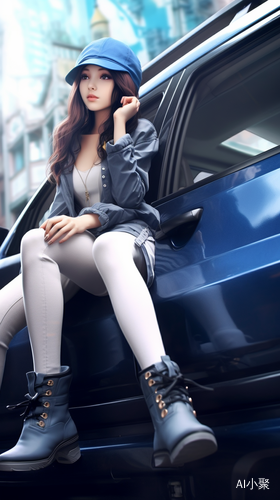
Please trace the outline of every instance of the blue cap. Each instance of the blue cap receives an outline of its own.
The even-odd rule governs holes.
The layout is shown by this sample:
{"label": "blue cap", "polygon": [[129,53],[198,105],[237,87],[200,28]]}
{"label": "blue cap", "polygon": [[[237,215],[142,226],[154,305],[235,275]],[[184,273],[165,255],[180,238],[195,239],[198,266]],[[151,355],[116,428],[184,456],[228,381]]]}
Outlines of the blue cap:
{"label": "blue cap", "polygon": [[110,38],[103,38],[92,42],[87,46],[86,46],[77,59],[75,67],[66,75],[65,79],[68,84],[72,85],[76,77],[80,67],[90,64],[96,65],[107,69],[126,72],[130,75],[138,90],[141,84],[142,74],[141,65],[139,59],[129,47],[120,41]]}

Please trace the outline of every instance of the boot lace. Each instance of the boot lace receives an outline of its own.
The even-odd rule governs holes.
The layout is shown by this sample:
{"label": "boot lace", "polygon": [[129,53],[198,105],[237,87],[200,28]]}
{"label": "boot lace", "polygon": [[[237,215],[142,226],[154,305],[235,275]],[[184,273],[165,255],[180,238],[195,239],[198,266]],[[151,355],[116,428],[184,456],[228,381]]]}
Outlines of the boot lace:
{"label": "boot lace", "polygon": [[[168,412],[168,406],[176,402],[183,402],[189,404],[193,409],[192,399],[189,395],[188,389],[191,385],[209,391],[213,391],[213,388],[204,386],[186,377],[178,371],[175,375],[169,375],[168,371],[165,372],[159,371],[155,367],[145,373],[145,379],[147,380],[150,387],[155,386],[156,402],[161,412],[162,419],[164,418]],[[197,413],[193,410],[194,416]]]}
{"label": "boot lace", "polygon": [[32,396],[28,393],[24,395],[27,399],[19,403],[12,405],[7,405],[6,408],[10,410],[13,410],[19,408],[24,408],[24,412],[19,415],[24,417],[25,418],[23,419],[32,417],[35,413],[35,411],[38,406],[39,403],[40,405],[39,398],[39,393],[37,393],[33,396]]}
{"label": "boot lace", "polygon": [[[24,412],[20,414],[25,420],[31,418],[36,418],[38,424],[42,429],[45,425],[45,421],[48,417],[47,409],[50,407],[50,403],[47,401],[42,402],[42,397],[46,396],[46,398],[52,394],[50,390],[46,390],[43,394],[39,392],[37,392],[32,396],[28,393],[24,395],[27,399],[21,402],[14,405],[7,405],[7,409],[11,410],[19,408],[24,408]],[[35,386],[36,388],[41,387],[43,384]]]}

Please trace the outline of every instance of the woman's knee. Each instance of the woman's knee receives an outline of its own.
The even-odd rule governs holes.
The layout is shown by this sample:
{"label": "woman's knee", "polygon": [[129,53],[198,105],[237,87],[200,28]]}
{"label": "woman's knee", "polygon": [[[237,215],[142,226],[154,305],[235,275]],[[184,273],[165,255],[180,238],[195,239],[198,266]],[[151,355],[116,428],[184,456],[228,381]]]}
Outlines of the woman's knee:
{"label": "woman's knee", "polygon": [[44,233],[43,229],[37,228],[38,229],[33,229],[27,232],[23,237],[21,243],[21,253],[22,263],[27,260],[34,259],[40,253],[41,249],[43,249],[45,245],[44,240]]}
{"label": "woman's knee", "polygon": [[109,259],[110,248],[111,244],[111,238],[107,236],[110,233],[106,233],[104,234],[99,236],[96,240],[93,245],[92,252],[94,261],[97,265],[98,267],[104,263]]}
{"label": "woman's knee", "polygon": [[37,228],[29,231],[24,235],[21,241],[21,252],[23,252],[26,250],[29,252],[33,250],[39,244],[43,243],[44,241],[44,233],[43,229],[39,228]]}
{"label": "woman's knee", "polygon": [[135,265],[142,272],[142,264],[143,256],[141,250],[139,250],[140,258],[140,269],[139,266],[139,256],[135,247],[135,237],[129,233],[119,232],[109,232],[101,235],[97,238],[93,246],[93,258],[98,269],[101,274],[110,272],[113,273],[117,269],[124,272],[129,269],[133,269]]}
{"label": "woman's knee", "polygon": [[22,279],[20,274],[4,287],[0,291],[0,344],[7,349],[10,342],[14,335],[26,325],[25,315],[23,302],[22,283]]}
{"label": "woman's knee", "polygon": [[93,246],[93,257],[95,262],[99,263],[103,262],[109,265],[112,264],[118,260],[129,259],[132,255],[131,249],[133,248],[134,242],[134,237],[127,233],[113,232],[109,232],[101,235],[97,238]]}

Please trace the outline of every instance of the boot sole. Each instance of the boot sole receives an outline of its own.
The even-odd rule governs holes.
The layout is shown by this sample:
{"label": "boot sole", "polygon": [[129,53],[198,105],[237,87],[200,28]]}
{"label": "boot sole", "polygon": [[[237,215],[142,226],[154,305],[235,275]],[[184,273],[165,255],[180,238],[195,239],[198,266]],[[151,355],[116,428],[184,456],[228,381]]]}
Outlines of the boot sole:
{"label": "boot sole", "polygon": [[74,437],[70,439],[59,444],[54,450],[49,457],[43,459],[31,461],[12,461],[0,462],[0,470],[7,471],[24,471],[37,470],[46,467],[50,465],[56,460],[60,463],[67,464],[71,464],[75,462],[79,459],[81,455],[80,448],[78,442],[78,436],[74,436]]}
{"label": "boot sole", "polygon": [[217,443],[214,435],[207,432],[198,432],[190,435],[181,440],[171,453],[166,450],[155,452],[153,455],[154,467],[178,467],[182,466],[186,463],[200,459],[216,452],[217,448]]}

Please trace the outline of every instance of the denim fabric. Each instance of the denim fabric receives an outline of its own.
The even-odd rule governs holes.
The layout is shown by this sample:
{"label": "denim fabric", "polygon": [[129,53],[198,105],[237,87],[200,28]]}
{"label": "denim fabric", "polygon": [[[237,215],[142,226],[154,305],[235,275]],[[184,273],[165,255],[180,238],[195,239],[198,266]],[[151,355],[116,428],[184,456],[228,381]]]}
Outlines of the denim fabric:
{"label": "denim fabric", "polygon": [[[149,187],[149,178],[148,174],[151,164],[151,159],[158,150],[158,138],[154,127],[147,119],[139,119],[137,127],[135,131],[120,138],[115,144],[108,142],[106,146],[107,158],[103,161],[101,170],[102,182],[101,200],[90,207],[78,207],[74,200],[73,175],[73,165],[69,165],[67,171],[61,176],[49,217],[65,214],[74,217],[90,213],[97,214],[102,225],[89,231],[97,237],[106,231],[125,231],[138,237],[144,228],[149,228],[149,241],[159,227],[160,219],[158,211],[146,203],[144,199]],[[149,287],[153,280],[153,266],[144,239],[141,245],[146,261],[148,274],[147,283]]]}

